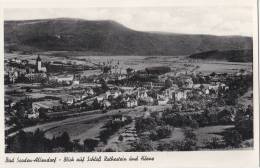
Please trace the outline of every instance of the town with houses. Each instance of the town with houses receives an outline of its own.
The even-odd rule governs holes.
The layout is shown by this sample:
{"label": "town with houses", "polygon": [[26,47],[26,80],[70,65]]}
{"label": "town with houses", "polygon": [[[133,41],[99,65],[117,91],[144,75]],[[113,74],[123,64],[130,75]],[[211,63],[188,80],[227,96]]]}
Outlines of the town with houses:
{"label": "town with houses", "polygon": [[[234,73],[203,73],[195,70],[196,69],[179,72],[165,66],[144,67],[138,70],[133,68],[124,66],[120,61],[115,59],[97,63],[93,63],[93,66],[68,62],[42,61],[42,55],[37,54],[33,56],[33,62],[25,59],[15,58],[5,59],[5,118],[6,152],[18,151],[10,144],[14,143],[13,139],[18,135],[20,130],[34,130],[50,123],[66,122],[67,119],[89,117],[95,118],[90,122],[97,122],[98,118],[106,117],[107,121],[106,125],[112,125],[116,122],[120,122],[120,126],[116,126],[115,129],[109,132],[104,125],[101,129],[97,128],[95,131],[98,136],[84,140],[80,139],[75,140],[75,143],[84,143],[83,149],[66,149],[70,147],[63,147],[65,151],[94,151],[135,151],[158,150],[166,150],[165,145],[156,141],[171,135],[172,129],[179,130],[174,127],[196,127],[218,125],[218,121],[225,125],[234,125],[236,112],[241,108],[237,106],[239,88],[242,90],[240,95],[246,93],[251,86],[240,86],[236,81],[248,81],[252,80],[252,72],[247,71],[242,69]],[[208,144],[214,145],[212,148],[223,148],[223,139],[212,138]],[[167,146],[173,150],[195,150],[194,143],[192,147],[185,148],[185,144],[175,144],[176,148]],[[148,140],[153,140],[147,150],[142,143],[147,143],[143,139],[148,136]],[[96,73],[85,76],[83,71],[95,70]],[[246,111],[253,104],[249,100],[249,103],[243,107]],[[188,136],[193,134],[185,129],[183,134]],[[197,117],[207,115],[206,121]],[[211,115],[215,116],[217,121],[211,121]],[[222,116],[219,116],[224,110],[228,112]],[[148,119],[153,121],[145,125]],[[205,144],[198,148],[207,148]],[[252,100],[252,94],[247,98]],[[159,135],[164,132],[168,135]],[[155,132],[149,132],[154,128]],[[154,121],[155,126],[151,126]],[[120,147],[120,143],[125,144]],[[150,150],[150,146],[155,147]]]}

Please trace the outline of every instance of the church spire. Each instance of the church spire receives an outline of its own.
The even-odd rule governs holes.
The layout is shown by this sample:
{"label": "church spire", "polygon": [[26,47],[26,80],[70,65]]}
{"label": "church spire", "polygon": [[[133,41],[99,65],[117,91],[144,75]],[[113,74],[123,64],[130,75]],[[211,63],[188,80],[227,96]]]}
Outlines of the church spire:
{"label": "church spire", "polygon": [[37,62],[40,61],[41,61],[40,55],[38,54],[36,62],[37,60]]}

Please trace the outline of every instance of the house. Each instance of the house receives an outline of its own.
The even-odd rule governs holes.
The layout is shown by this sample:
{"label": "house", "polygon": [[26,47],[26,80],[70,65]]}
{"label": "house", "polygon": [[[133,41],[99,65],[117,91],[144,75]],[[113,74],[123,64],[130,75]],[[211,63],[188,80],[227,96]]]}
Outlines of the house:
{"label": "house", "polygon": [[182,78],[184,85],[183,87],[186,88],[192,88],[193,84],[193,81],[191,77],[187,76],[183,77]]}
{"label": "house", "polygon": [[164,91],[163,90],[163,95],[164,97],[168,97],[169,99],[173,99],[176,91],[178,89],[177,85],[176,87],[172,87],[167,89]]}
{"label": "house", "polygon": [[32,112],[34,113],[29,113],[26,115],[28,119],[38,119],[39,117],[39,112]]}
{"label": "house", "polygon": [[72,85],[79,85],[79,80],[73,80],[72,83]]}
{"label": "house", "polygon": [[98,103],[99,103],[104,100],[104,97],[107,96],[103,94],[98,96],[97,95],[96,99]]}
{"label": "house", "polygon": [[139,98],[138,101],[138,105],[153,105],[154,103],[154,99],[151,97],[147,97],[143,98]]}
{"label": "house", "polygon": [[107,100],[104,100],[100,102],[101,106],[102,107],[106,109],[107,109],[111,107],[111,103]]}
{"label": "house", "polygon": [[26,74],[25,77],[31,81],[33,82],[37,82],[47,79],[47,77],[46,73],[28,73],[30,74]]}
{"label": "house", "polygon": [[128,94],[129,95],[133,93],[134,87],[121,87],[121,88],[124,92],[124,94]]}
{"label": "house", "polygon": [[219,85],[209,85],[209,89],[208,87],[209,90],[215,90],[213,91],[217,92],[219,88]]}
{"label": "house", "polygon": [[193,89],[200,89],[202,85],[200,84],[194,84],[193,87]]}
{"label": "house", "polygon": [[145,111],[144,115],[143,116],[144,118],[148,118],[152,115],[151,114],[149,111]]}
{"label": "house", "polygon": [[95,94],[93,89],[91,88],[87,88],[85,89],[85,93],[87,93],[89,95],[94,95]]}
{"label": "house", "polygon": [[58,76],[57,78],[57,82],[61,83],[64,82],[70,84],[73,80],[73,75],[64,75],[62,76]]}
{"label": "house", "polygon": [[17,79],[18,77],[18,72],[16,71],[11,71],[13,72],[9,72],[9,76],[10,82],[14,83]]}
{"label": "house", "polygon": [[61,105],[59,101],[55,100],[44,100],[46,101],[33,102],[32,105],[32,114],[28,114],[28,119],[29,117],[29,116],[33,118],[33,117],[37,117],[38,116],[39,118],[39,113],[41,108],[44,112],[53,112],[54,109],[58,107],[61,107]]}
{"label": "house", "polygon": [[169,99],[170,98],[161,98],[157,99],[157,101],[158,105],[166,105],[168,103]]}
{"label": "house", "polygon": [[148,97],[147,92],[146,90],[138,90],[137,95],[138,100],[139,98],[143,99]]}
{"label": "house", "polygon": [[24,67],[26,65],[30,62],[27,60],[22,60],[21,63]]}
{"label": "house", "polygon": [[82,100],[83,99],[81,94],[76,94],[74,100],[77,102]]}
{"label": "house", "polygon": [[112,121],[122,121],[123,122],[127,120],[127,119],[124,115],[116,114],[118,115],[113,115],[112,117]]}
{"label": "house", "polygon": [[175,92],[175,99],[176,101],[180,101],[182,99],[187,99],[187,91],[185,90],[183,91],[179,90]]}
{"label": "house", "polygon": [[16,58],[12,58],[14,59],[10,59],[12,60],[9,62],[14,63],[20,64],[21,62],[21,60]]}
{"label": "house", "polygon": [[120,74],[116,76],[116,80],[121,80],[126,79],[126,75]]}
{"label": "house", "polygon": [[131,98],[127,97],[129,98],[123,100],[123,102],[124,102],[126,107],[128,108],[132,108],[138,106],[138,103],[136,99],[135,98]]}
{"label": "house", "polygon": [[210,93],[209,89],[205,89],[204,92],[204,93],[208,95]]}
{"label": "house", "polygon": [[72,75],[62,75],[58,76],[53,76],[49,78],[49,80],[53,80],[59,82],[57,83],[62,83],[71,84],[73,82],[74,76]]}
{"label": "house", "polygon": [[121,95],[121,92],[118,90],[110,90],[105,93],[106,94],[106,98],[107,100],[109,96],[113,96],[111,97],[116,98],[120,95]]}
{"label": "house", "polygon": [[69,105],[72,105],[74,103],[75,97],[71,95],[66,95],[61,97],[62,101],[63,102]]}

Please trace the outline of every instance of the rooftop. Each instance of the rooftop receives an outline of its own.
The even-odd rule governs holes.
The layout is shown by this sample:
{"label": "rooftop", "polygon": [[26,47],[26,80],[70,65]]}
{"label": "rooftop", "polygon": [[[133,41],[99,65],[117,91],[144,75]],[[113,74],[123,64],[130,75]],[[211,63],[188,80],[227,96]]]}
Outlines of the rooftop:
{"label": "rooftop", "polygon": [[36,104],[45,108],[52,108],[52,107],[60,105],[60,101],[56,100],[44,100],[46,101],[34,102],[34,104]]}

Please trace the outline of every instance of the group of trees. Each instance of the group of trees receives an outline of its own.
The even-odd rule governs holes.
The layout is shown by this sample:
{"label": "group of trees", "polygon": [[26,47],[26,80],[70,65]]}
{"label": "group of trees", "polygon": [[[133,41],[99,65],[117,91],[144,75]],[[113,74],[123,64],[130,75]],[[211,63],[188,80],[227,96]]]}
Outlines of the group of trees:
{"label": "group of trees", "polygon": [[234,121],[235,113],[234,109],[228,109],[226,108],[220,111],[209,109],[211,108],[207,108],[201,113],[192,113],[186,114],[178,113],[174,112],[174,109],[169,109],[164,112],[162,116],[162,121],[163,121],[167,124],[171,125],[175,127],[189,127],[196,128],[205,126],[216,125],[225,125],[234,124]]}
{"label": "group of trees", "polygon": [[242,139],[248,139],[253,138],[253,108],[250,104],[246,109],[244,108],[239,108],[237,112],[236,111],[235,122],[235,128],[241,136]]}
{"label": "group of trees", "polygon": [[161,139],[166,138],[171,135],[172,131],[172,127],[168,126],[169,125],[166,125],[162,126],[158,126],[153,130],[150,132],[150,139],[153,140],[157,140]]}
{"label": "group of trees", "polygon": [[130,124],[132,122],[132,118],[130,116],[126,116],[126,119],[124,120],[114,120],[112,119],[107,121],[103,127],[104,129],[99,133],[99,137],[102,142],[106,144],[108,139],[109,139],[109,137],[119,130],[121,128],[126,125]]}
{"label": "group of trees", "polygon": [[224,92],[224,94],[223,98],[226,104],[229,105],[235,105],[237,104],[237,100],[238,98],[246,93],[250,87],[253,87],[253,76],[251,75],[244,75],[246,76],[233,77],[227,78],[226,83],[229,88],[229,90]]}
{"label": "group of trees", "polygon": [[55,137],[51,140],[46,138],[45,139],[44,132],[38,129],[34,132],[25,132],[21,130],[13,137],[7,139],[6,141],[7,145],[6,152],[25,153],[33,153],[50,152],[54,152],[56,148],[61,148],[63,152],[64,151],[72,151],[72,143],[68,134],[69,133],[64,132],[61,136]]}
{"label": "group of trees", "polygon": [[184,139],[180,141],[176,141],[174,140],[168,143],[161,143],[157,146],[157,150],[160,151],[189,151],[198,150],[197,143],[197,138],[195,133],[190,129],[185,129],[184,132]]}
{"label": "group of trees", "polygon": [[146,118],[139,117],[141,118],[136,118],[135,126],[137,133],[141,137],[147,137],[147,134],[150,140],[154,141],[169,137],[171,135],[172,131],[173,128],[169,125],[166,124],[166,123],[155,116],[151,116]]}
{"label": "group of trees", "polygon": [[9,153],[37,153],[58,152],[88,152],[93,151],[96,146],[98,145],[99,141],[95,139],[89,139],[89,138],[84,140],[84,144],[79,143],[79,140],[72,140],[67,132],[64,132],[60,135],[55,137],[55,136],[51,139],[46,138],[44,132],[38,129],[36,131],[32,132],[25,132],[21,130],[14,136],[6,139],[6,152]]}

